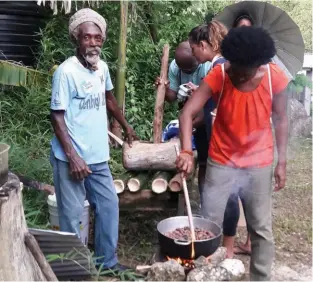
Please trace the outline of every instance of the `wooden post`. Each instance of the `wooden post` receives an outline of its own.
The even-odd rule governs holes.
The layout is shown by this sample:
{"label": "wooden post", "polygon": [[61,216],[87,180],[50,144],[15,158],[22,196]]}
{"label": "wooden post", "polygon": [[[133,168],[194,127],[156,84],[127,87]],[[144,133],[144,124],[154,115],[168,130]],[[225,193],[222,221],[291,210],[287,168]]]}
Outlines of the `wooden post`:
{"label": "wooden post", "polygon": [[161,64],[161,70],[160,77],[163,82],[158,86],[157,91],[156,98],[154,115],[153,128],[153,142],[156,143],[161,143],[162,128],[163,122],[164,102],[166,89],[164,81],[165,81],[167,80],[168,72],[169,48],[169,44],[165,44],[163,48],[163,54]]}
{"label": "wooden post", "polygon": [[48,281],[36,260],[29,249],[26,246],[24,240],[25,235],[28,231],[24,214],[20,184],[20,180],[13,174],[9,172],[9,178],[7,183],[2,186],[0,197],[0,243],[1,247],[0,258],[0,281]]}
{"label": "wooden post", "polygon": [[[116,78],[115,91],[115,95],[119,106],[124,114],[125,94],[125,90],[126,58],[126,51],[127,31],[128,9],[128,1],[120,1],[120,31],[119,38],[118,61],[118,65]],[[121,129],[119,124],[114,118],[112,126],[112,131],[116,136],[121,137]]]}

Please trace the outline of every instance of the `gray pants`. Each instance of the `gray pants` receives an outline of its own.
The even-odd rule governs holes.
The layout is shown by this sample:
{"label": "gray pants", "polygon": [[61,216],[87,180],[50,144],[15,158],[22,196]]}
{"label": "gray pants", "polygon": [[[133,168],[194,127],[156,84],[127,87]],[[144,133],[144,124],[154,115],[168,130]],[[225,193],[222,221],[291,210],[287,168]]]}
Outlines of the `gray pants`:
{"label": "gray pants", "polygon": [[272,232],[272,185],[271,181],[272,177],[272,166],[261,168],[252,168],[244,169],[234,168],[218,164],[209,159],[206,171],[206,179],[201,201],[202,212],[203,216],[213,221],[222,226],[226,204],[231,193],[238,193],[243,200],[246,214],[246,218],[248,230],[251,236],[251,245],[252,249],[250,265],[250,280],[255,281],[270,281],[271,268],[274,256],[274,242]]}

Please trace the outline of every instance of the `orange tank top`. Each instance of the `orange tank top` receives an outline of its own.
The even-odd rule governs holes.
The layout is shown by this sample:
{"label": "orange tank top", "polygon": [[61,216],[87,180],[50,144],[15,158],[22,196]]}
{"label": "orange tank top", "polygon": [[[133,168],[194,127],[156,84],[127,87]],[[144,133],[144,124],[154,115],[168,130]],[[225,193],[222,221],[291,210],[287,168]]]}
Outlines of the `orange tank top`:
{"label": "orange tank top", "polygon": [[[268,73],[265,73],[260,83],[256,89],[250,92],[242,92],[235,88],[226,72],[225,74],[223,91],[220,98],[223,82],[222,65],[215,67],[203,80],[212,89],[214,101],[219,102],[215,121],[213,127],[209,150],[209,157],[216,162],[229,166],[241,168],[254,167],[264,167],[272,164],[273,160],[273,138],[270,120],[272,111],[272,100]],[[270,63],[270,76],[273,95],[281,93],[288,86],[288,79],[281,69],[277,65]]]}

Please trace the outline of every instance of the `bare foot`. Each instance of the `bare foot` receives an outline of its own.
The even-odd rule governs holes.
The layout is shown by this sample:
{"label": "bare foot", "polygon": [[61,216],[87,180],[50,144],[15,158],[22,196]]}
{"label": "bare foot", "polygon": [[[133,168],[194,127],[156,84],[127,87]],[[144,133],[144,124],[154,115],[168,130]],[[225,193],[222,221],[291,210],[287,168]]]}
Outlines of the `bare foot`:
{"label": "bare foot", "polygon": [[247,255],[251,255],[251,245],[247,244],[242,244],[238,245],[238,246],[234,248],[234,253],[236,254]]}
{"label": "bare foot", "polygon": [[227,250],[226,253],[226,258],[233,258],[234,256],[234,245],[235,237],[233,236],[224,236],[223,241],[223,245],[226,249]]}

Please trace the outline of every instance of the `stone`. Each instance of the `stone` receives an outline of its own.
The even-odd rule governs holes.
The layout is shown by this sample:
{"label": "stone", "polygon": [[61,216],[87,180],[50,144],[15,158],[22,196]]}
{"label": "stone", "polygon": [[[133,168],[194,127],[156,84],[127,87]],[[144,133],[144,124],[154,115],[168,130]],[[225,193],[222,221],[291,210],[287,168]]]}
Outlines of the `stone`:
{"label": "stone", "polygon": [[287,266],[281,265],[283,266],[274,267],[272,274],[271,280],[276,281],[299,281],[299,274],[295,271],[289,267]]}
{"label": "stone", "polygon": [[237,281],[242,280],[245,275],[245,267],[242,261],[237,259],[226,259],[220,263],[219,266],[224,268],[229,272],[231,281]]}
{"label": "stone", "polygon": [[209,258],[209,262],[213,265],[215,266],[222,262],[226,257],[227,251],[228,250],[224,247],[219,247]]}
{"label": "stone", "polygon": [[184,267],[180,265],[177,261],[173,260],[169,260],[165,262],[160,262],[153,264],[147,275],[147,281],[184,281],[185,279],[185,272]]}
{"label": "stone", "polygon": [[212,267],[214,266],[202,266],[204,267],[196,268],[194,269],[189,272],[187,276],[187,281],[228,281],[230,280],[230,276],[228,272],[225,268],[218,266]]}
{"label": "stone", "polygon": [[203,256],[201,256],[197,258],[194,262],[195,268],[199,268],[199,267],[211,265],[211,263],[209,263],[207,258]]}

